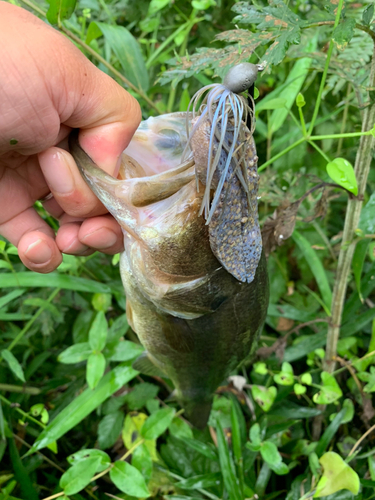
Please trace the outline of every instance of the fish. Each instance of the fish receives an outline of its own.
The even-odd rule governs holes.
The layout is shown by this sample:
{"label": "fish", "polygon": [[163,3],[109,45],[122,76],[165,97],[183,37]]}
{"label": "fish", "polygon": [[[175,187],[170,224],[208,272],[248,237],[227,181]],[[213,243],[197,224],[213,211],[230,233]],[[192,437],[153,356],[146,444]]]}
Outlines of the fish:
{"label": "fish", "polygon": [[192,99],[191,110],[151,117],[142,122],[121,158],[121,167],[116,179],[99,168],[79,145],[78,130],[70,135],[70,150],[86,182],[123,229],[124,249],[120,257],[120,271],[126,297],[126,312],[129,324],[146,350],[135,362],[132,366],[146,375],[168,377],[174,384],[176,397],[185,410],[188,419],[196,428],[204,428],[208,420],[215,391],[236,368],[250,357],[264,324],[268,305],[269,290],[266,260],[262,248],[257,206],[258,175],[256,150],[253,135],[253,109],[242,95],[231,91],[231,83],[211,85],[200,90]]}

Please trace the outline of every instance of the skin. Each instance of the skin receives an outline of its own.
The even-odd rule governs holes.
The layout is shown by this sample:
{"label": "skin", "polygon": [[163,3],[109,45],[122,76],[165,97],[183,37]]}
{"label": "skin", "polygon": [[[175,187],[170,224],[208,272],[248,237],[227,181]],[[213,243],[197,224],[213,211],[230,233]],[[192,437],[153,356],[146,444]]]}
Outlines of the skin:
{"label": "skin", "polygon": [[[78,255],[88,255],[96,250],[111,254],[121,251],[123,246],[121,229],[84,182],[71,155],[67,150],[67,138],[72,128],[80,128],[79,142],[85,150],[101,168],[112,175],[117,175],[120,155],[130,141],[141,119],[140,108],[136,100],[110,77],[96,68],[68,39],[25,10],[0,0],[0,201],[0,234],[17,246],[21,260],[29,269],[43,273],[51,272],[61,263],[63,253]],[[44,203],[45,209],[60,222],[60,227],[56,235],[33,207],[35,201],[43,198],[51,191],[53,199]]]}

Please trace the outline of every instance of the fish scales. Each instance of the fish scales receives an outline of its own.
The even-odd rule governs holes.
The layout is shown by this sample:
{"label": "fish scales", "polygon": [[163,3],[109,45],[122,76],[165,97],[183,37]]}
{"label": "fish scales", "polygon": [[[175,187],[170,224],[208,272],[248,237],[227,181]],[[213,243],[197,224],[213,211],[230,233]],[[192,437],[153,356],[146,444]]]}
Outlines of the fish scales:
{"label": "fish scales", "polygon": [[[182,154],[188,143],[185,125],[186,113],[175,113],[150,119],[142,123],[122,158],[119,179],[114,179],[97,167],[79,145],[77,132],[70,137],[70,149],[82,174],[92,189],[120,224],[124,233],[124,250],[120,259],[120,269],[127,299],[127,315],[130,326],[137,334],[147,353],[133,365],[147,374],[163,374],[173,382],[179,399],[192,423],[201,429],[207,422],[215,390],[238,365],[248,358],[262,329],[268,305],[268,279],[264,254],[261,252],[258,264],[251,263],[254,251],[251,247],[248,259],[253,268],[253,278],[251,282],[239,280],[225,268],[212,250],[216,242],[224,241],[225,258],[230,257],[230,239],[225,239],[227,232],[233,229],[237,237],[241,233],[243,248],[250,241],[244,238],[244,227],[254,228],[257,221],[256,199],[257,189],[255,145],[248,129],[242,124],[239,140],[244,144],[246,155],[247,182],[250,189],[250,210],[235,171],[235,159],[228,172],[228,183],[223,190],[216,209],[222,212],[208,224],[200,214],[205,187],[195,180],[195,165],[188,162],[184,165]],[[233,265],[238,267],[234,259],[243,258],[244,252],[242,247],[241,253],[232,253]],[[198,165],[200,154],[192,142],[192,154]],[[222,150],[218,176],[227,161]],[[203,152],[207,145],[203,140],[198,145]],[[234,224],[230,218],[235,213]]]}

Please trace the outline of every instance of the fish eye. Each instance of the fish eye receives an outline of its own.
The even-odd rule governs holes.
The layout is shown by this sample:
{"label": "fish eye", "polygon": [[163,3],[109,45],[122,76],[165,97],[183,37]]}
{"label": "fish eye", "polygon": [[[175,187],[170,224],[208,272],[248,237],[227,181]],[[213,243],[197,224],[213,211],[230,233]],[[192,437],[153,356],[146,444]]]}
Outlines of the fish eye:
{"label": "fish eye", "polygon": [[157,148],[164,149],[175,149],[181,145],[181,139],[179,133],[172,129],[162,129],[158,132],[158,136],[155,143]]}

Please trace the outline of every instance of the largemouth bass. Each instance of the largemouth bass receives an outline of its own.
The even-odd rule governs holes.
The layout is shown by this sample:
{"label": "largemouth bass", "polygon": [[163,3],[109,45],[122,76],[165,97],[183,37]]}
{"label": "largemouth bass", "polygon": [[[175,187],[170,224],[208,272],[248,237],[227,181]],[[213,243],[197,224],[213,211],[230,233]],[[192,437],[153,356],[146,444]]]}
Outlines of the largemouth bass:
{"label": "largemouth bass", "polygon": [[[77,132],[70,138],[70,150],[83,176],[91,188],[123,228],[125,249],[120,258],[120,269],[127,300],[127,315],[129,323],[146,349],[146,354],[135,362],[135,367],[148,375],[163,374],[174,382],[177,396],[193,424],[201,428],[206,425],[215,390],[236,367],[248,357],[263,326],[268,304],[268,281],[265,258],[262,252],[257,210],[257,191],[258,187],[257,158],[252,132],[245,124],[246,116],[252,112],[243,98],[222,85],[214,85],[201,90],[194,99],[192,112],[167,114],[143,121],[123,155],[118,179],[113,178],[97,167],[79,145]],[[197,103],[207,89],[209,93],[198,110]]]}

